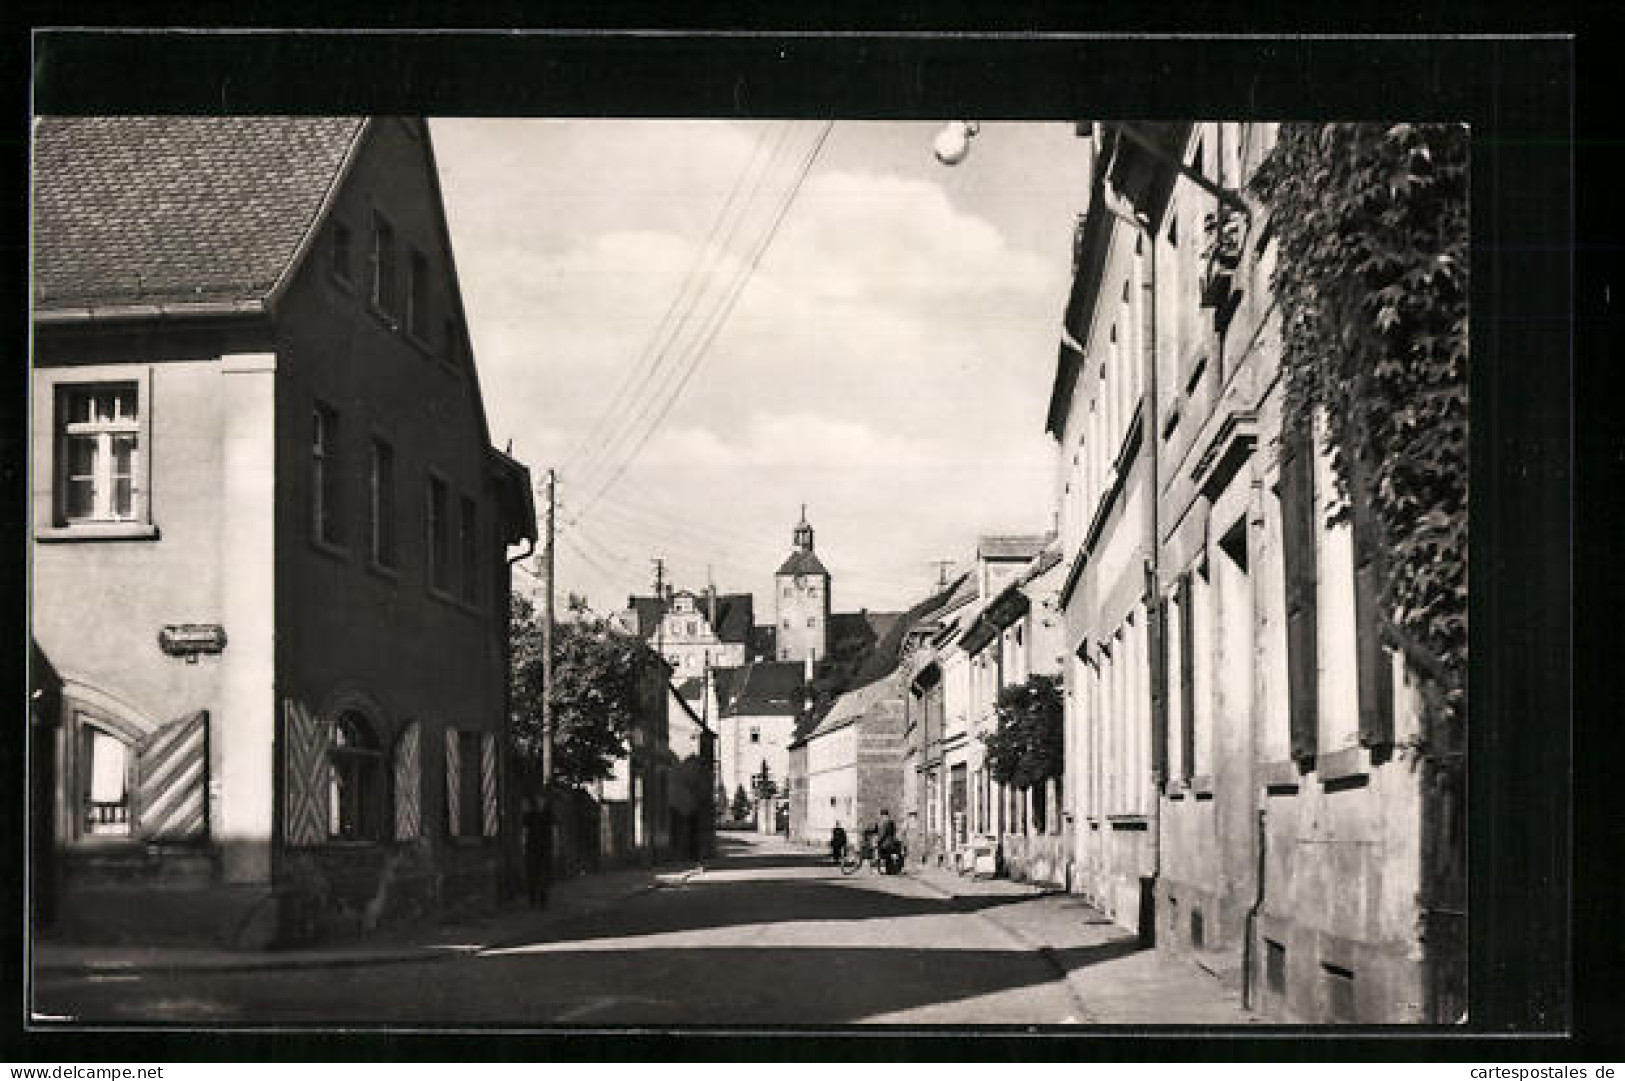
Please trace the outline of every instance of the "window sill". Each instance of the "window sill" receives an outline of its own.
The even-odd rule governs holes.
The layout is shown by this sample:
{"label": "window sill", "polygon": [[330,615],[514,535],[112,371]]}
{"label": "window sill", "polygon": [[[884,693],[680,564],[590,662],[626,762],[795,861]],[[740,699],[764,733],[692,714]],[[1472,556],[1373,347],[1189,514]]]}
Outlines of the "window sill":
{"label": "window sill", "polygon": [[160,538],[160,531],[155,524],[136,522],[98,522],[61,526],[48,526],[35,529],[35,540],[42,543],[127,540],[155,540]]}
{"label": "window sill", "polygon": [[312,535],[309,539],[313,549],[330,558],[343,562],[349,562],[349,549],[345,546]]}
{"label": "window sill", "polygon": [[465,614],[477,616],[481,613],[478,605],[473,605],[442,588],[431,585],[425,588],[427,595],[436,601],[448,607]]}
{"label": "window sill", "polygon": [[1318,756],[1317,771],[1323,787],[1353,787],[1369,779],[1369,769],[1366,751],[1360,747],[1352,747]]}
{"label": "window sill", "polygon": [[1197,775],[1190,778],[1189,784],[1193,796],[1200,800],[1212,800],[1214,795],[1214,783],[1212,775]]}
{"label": "window sill", "polygon": [[396,568],[369,558],[364,562],[368,572],[392,584],[397,584],[400,577],[400,571]]}
{"label": "window sill", "polygon": [[1301,774],[1296,761],[1289,759],[1280,761],[1264,763],[1259,767],[1261,785],[1266,795],[1295,795],[1299,791]]}

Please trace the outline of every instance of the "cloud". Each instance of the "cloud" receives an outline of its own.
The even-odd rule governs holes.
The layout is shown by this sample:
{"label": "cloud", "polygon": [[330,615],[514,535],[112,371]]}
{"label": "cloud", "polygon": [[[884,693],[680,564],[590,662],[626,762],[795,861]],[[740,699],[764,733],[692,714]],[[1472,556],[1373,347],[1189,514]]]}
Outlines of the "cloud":
{"label": "cloud", "polygon": [[[534,467],[559,466],[569,515],[618,468],[658,415],[665,419],[592,517],[559,550],[561,583],[586,590],[601,608],[646,579],[648,556],[662,554],[679,580],[698,585],[710,564],[723,588],[768,591],[801,503],[809,503],[821,555],[837,576],[837,603],[902,608],[936,580],[929,559],[963,556],[979,533],[1043,528],[1048,518],[1052,453],[1041,429],[1069,268],[1064,248],[1041,255],[1011,242],[1012,231],[950,199],[938,171],[906,176],[875,172],[855,160],[814,170],[731,313],[690,373],[681,347],[664,351],[651,379],[639,364],[695,262],[739,172],[778,127],[719,124],[521,122],[435,125],[454,242],[494,440]],[[748,258],[747,238],[765,228],[775,189],[769,184],[713,270],[679,345],[694,342]],[[978,202],[993,208],[1031,201],[1021,179],[1006,191],[984,170]],[[1067,230],[1071,212],[1043,211]],[[885,133],[867,128],[860,135],[873,146]]]}

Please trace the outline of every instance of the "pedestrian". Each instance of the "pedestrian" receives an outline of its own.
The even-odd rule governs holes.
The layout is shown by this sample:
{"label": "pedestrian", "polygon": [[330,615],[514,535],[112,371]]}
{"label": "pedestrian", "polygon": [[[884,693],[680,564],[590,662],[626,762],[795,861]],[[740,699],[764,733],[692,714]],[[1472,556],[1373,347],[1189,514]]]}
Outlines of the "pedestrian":
{"label": "pedestrian", "polygon": [[847,846],[847,834],[838,820],[831,833],[830,845],[833,861],[837,866],[842,862]]}
{"label": "pedestrian", "polygon": [[885,873],[896,873],[900,870],[899,843],[896,827],[887,810],[883,809],[880,813],[880,820],[878,844],[878,865]]}
{"label": "pedestrian", "polygon": [[528,899],[531,907],[542,908],[546,906],[550,880],[553,842],[550,800],[545,796],[532,797],[524,817],[524,848]]}

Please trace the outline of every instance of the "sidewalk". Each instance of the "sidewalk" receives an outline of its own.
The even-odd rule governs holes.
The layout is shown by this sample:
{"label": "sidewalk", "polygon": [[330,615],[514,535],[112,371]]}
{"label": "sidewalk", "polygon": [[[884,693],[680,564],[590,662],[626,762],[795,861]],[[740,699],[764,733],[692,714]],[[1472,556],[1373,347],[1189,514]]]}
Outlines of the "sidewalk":
{"label": "sidewalk", "polygon": [[334,968],[416,962],[453,957],[527,940],[549,925],[610,906],[647,891],[681,884],[702,870],[699,866],[665,867],[657,869],[639,868],[585,874],[553,883],[545,909],[531,909],[518,900],[484,916],[457,922],[382,932],[357,942],[254,952],[209,948],[153,946],[94,946],[47,940],[34,942],[33,969],[40,974],[98,974],[152,972],[236,972],[291,969]]}
{"label": "sidewalk", "polygon": [[1088,1023],[1115,1025],[1242,1025],[1262,1023],[1258,1017],[1241,1008],[1239,998],[1194,964],[1138,945],[1136,934],[1117,926],[1077,896],[1007,880],[965,877],[941,868],[910,866],[908,877],[947,897],[1006,897],[1010,903],[981,910],[979,914],[1042,955],[1062,972]]}

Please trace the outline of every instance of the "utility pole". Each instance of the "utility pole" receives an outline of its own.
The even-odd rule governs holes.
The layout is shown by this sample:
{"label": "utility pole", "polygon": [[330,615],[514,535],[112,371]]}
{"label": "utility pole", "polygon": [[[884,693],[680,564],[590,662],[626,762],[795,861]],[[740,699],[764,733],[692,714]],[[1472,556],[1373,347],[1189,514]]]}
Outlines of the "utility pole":
{"label": "utility pole", "polygon": [[553,682],[553,645],[555,614],[555,542],[556,472],[550,467],[546,473],[544,496],[544,541],[540,559],[540,576],[544,593],[542,629],[542,663],[544,692],[542,699],[542,783],[544,798],[550,789],[553,777],[553,745],[554,741],[552,700]]}
{"label": "utility pole", "polygon": [[655,569],[654,591],[657,607],[656,651],[664,658],[663,643],[663,629],[666,610],[664,587],[664,560],[660,557],[656,557],[652,559]]}

